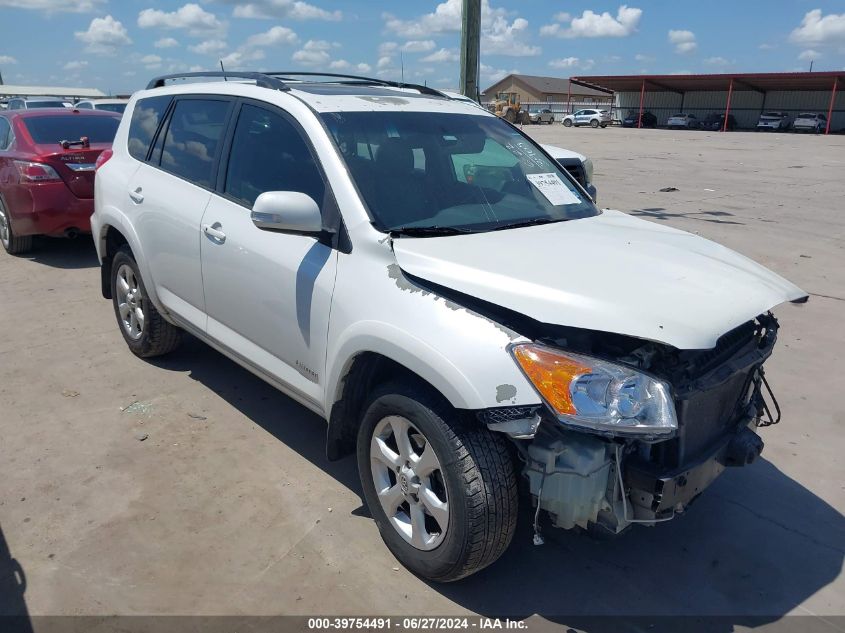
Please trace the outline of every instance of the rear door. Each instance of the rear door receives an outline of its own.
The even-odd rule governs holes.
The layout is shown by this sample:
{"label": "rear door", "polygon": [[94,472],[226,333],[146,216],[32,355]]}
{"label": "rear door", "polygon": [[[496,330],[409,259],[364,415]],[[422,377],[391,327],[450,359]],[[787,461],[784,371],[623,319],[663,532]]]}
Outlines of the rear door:
{"label": "rear door", "polygon": [[[183,320],[203,331],[206,324],[200,257],[201,221],[215,183],[222,143],[234,102],[230,98],[205,95],[177,97],[170,106],[164,122],[148,152],[148,157],[130,180],[127,194],[128,202],[135,216],[134,223],[157,295],[165,306]],[[152,123],[161,105],[142,101],[136,105],[131,128],[136,127],[137,135],[130,129],[130,153],[134,143],[141,152],[145,146],[144,126],[156,130]]]}

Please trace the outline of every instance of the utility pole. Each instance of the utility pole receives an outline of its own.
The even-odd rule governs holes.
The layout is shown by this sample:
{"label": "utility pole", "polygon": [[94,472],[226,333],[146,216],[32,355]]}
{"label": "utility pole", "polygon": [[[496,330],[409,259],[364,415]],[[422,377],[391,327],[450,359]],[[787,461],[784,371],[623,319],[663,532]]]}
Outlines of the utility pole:
{"label": "utility pole", "polygon": [[4,85],[2,74],[2,72],[0,72],[0,85]]}
{"label": "utility pole", "polygon": [[480,47],[481,0],[463,0],[461,53],[460,90],[462,94],[474,100],[478,101],[480,97],[480,90],[478,82]]}

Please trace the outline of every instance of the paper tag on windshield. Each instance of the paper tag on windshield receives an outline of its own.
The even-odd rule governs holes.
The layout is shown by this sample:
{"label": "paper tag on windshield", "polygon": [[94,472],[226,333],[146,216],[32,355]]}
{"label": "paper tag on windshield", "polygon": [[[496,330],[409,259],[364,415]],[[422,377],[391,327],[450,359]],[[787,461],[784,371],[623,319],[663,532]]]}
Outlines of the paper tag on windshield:
{"label": "paper tag on windshield", "polygon": [[583,201],[567,187],[557,174],[553,173],[546,173],[544,174],[526,174],[528,179],[552,205],[557,206],[562,205],[579,204]]}

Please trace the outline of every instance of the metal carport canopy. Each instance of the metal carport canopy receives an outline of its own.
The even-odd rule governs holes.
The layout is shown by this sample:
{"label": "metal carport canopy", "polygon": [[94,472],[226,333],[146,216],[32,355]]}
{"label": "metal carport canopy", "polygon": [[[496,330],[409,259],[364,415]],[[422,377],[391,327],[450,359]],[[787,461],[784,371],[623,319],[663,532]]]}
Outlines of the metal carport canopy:
{"label": "metal carport canopy", "polygon": [[608,92],[641,92],[638,127],[642,127],[643,99],[645,92],[674,92],[682,94],[689,92],[728,91],[723,131],[727,131],[732,95],[735,90],[748,90],[764,93],[771,91],[831,91],[825,134],[830,134],[831,121],[836,95],[840,85],[845,83],[845,71],[827,71],[821,72],[763,73],[648,75],[598,76],[583,76],[570,78],[571,83]]}
{"label": "metal carport canopy", "polygon": [[751,90],[760,92],[800,90],[813,91],[822,91],[831,90],[836,79],[841,86],[845,81],[845,70],[824,72],[703,74],[663,75],[584,76],[572,77],[573,83],[595,89],[616,92],[639,92],[645,82],[646,91],[655,92],[667,91],[680,93],[698,91],[727,91],[733,79],[735,90]]}

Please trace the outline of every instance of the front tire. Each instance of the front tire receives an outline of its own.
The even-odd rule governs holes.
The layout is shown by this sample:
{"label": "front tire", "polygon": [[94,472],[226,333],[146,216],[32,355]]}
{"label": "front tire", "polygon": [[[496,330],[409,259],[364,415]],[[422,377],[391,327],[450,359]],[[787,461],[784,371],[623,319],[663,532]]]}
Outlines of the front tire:
{"label": "front tire", "polygon": [[33,241],[33,236],[16,236],[11,225],[11,219],[2,199],[0,199],[0,242],[7,253],[14,255],[26,253],[32,249]]}
{"label": "front tire", "polygon": [[437,582],[455,581],[472,574],[496,561],[510,544],[515,530],[518,506],[516,476],[505,439],[472,419],[465,419],[429,387],[406,382],[397,382],[379,388],[373,395],[362,419],[357,439],[357,460],[366,502],[386,545],[398,560],[415,574]]}
{"label": "front tire", "polygon": [[566,127],[572,127],[573,123],[571,119],[564,119],[563,121],[563,125]]}
{"label": "front tire", "polygon": [[111,271],[111,289],[115,314],[123,337],[132,352],[142,358],[154,357],[168,353],[176,348],[181,341],[181,330],[164,319],[150,300],[133,255],[128,245],[124,245],[113,257]]}

